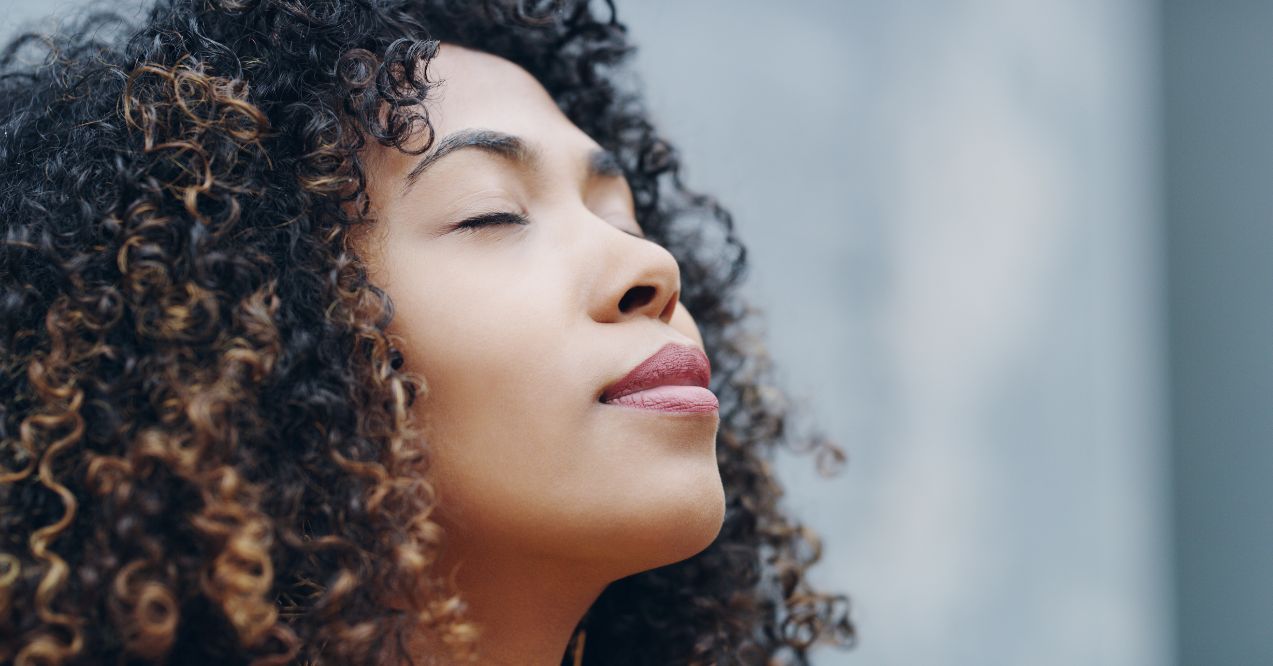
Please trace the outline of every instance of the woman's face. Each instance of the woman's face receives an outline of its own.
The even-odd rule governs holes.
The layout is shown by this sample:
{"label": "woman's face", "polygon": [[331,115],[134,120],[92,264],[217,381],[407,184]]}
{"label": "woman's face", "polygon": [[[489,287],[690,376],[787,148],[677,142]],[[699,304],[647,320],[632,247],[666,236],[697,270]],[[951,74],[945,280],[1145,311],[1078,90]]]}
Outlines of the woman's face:
{"label": "woman's face", "polygon": [[[437,141],[423,157],[372,145],[365,163],[376,223],[357,245],[370,266],[372,280],[387,292],[396,306],[391,331],[404,338],[406,367],[427,381],[415,405],[424,424],[448,547],[460,558],[528,557],[589,563],[615,577],[684,559],[705,548],[718,535],[725,504],[714,448],[720,414],[714,410],[678,413],[646,410],[598,402],[601,391],[670,342],[702,349],[702,339],[689,312],[679,302],[680,268],[668,250],[642,237],[627,182],[590,137],[566,119],[544,88],[525,70],[500,57],[445,44],[429,65],[429,79],[444,82],[431,93],[428,108]],[[507,220],[477,229],[453,228],[472,216],[498,212],[524,215],[525,225]],[[466,136],[477,147],[447,140]],[[459,146],[442,156],[439,147]]]}

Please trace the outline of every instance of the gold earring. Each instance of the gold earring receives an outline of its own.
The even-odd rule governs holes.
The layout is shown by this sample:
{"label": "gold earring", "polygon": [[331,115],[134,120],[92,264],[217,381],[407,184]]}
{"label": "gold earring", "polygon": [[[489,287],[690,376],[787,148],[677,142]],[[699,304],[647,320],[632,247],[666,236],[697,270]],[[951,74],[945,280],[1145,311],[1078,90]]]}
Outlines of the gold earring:
{"label": "gold earring", "polygon": [[586,631],[581,628],[576,638],[573,651],[573,666],[582,666],[583,661],[584,647],[586,636]]}

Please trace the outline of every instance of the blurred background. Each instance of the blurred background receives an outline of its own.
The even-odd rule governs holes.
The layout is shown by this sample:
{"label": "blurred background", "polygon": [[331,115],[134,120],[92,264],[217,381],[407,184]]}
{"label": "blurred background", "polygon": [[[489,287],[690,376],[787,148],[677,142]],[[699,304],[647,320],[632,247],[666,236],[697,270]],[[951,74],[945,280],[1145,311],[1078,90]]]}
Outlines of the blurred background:
{"label": "blurred background", "polygon": [[[1273,408],[1273,125],[1273,3],[1253,0],[721,0],[620,0],[620,14],[641,46],[636,62],[656,119],[685,155],[689,185],[716,194],[734,213],[753,260],[749,287],[766,320],[779,373],[805,423],[834,437],[850,457],[839,476],[822,480],[807,457],[780,459],[789,505],[823,536],[825,553],[814,582],[850,594],[860,637],[856,650],[816,652],[815,665],[1273,665]],[[71,1],[0,0],[1,32],[71,6]]]}

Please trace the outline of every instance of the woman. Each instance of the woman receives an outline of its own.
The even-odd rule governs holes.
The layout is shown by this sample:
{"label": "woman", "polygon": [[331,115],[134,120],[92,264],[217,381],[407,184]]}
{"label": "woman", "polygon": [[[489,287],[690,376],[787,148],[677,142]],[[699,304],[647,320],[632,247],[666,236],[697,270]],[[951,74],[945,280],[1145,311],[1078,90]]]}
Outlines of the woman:
{"label": "woman", "polygon": [[[814,591],[804,573],[819,556],[816,538],[777,507],[779,487],[766,461],[777,443],[792,443],[764,351],[744,329],[748,312],[735,293],[746,263],[728,212],[682,185],[676,153],[658,135],[621,75],[630,46],[612,8],[576,3],[164,0],[137,29],[97,16],[58,39],[18,38],[4,53],[0,306],[0,661],[22,664],[133,663],[803,664],[815,640],[848,645],[854,637],[844,597]],[[839,449],[815,437],[819,463],[835,464]]]}

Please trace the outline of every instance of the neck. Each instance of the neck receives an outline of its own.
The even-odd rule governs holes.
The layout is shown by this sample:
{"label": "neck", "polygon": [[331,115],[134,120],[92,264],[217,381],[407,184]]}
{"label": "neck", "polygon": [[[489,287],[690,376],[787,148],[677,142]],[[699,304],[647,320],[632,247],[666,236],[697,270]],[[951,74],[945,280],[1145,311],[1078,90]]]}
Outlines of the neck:
{"label": "neck", "polygon": [[[609,582],[604,576],[586,570],[583,564],[573,565],[559,561],[537,561],[523,557],[516,558],[487,557],[463,560],[455,570],[455,582],[468,608],[468,618],[478,626],[480,633],[477,645],[479,663],[492,666],[560,666],[578,623]],[[443,558],[441,571],[450,571],[455,564]]]}

